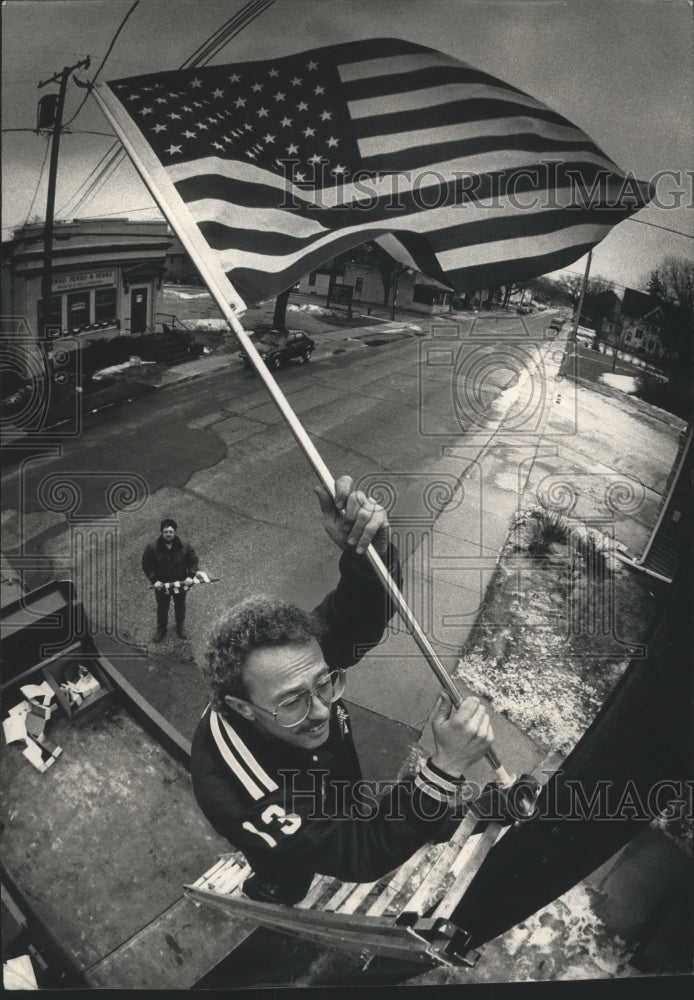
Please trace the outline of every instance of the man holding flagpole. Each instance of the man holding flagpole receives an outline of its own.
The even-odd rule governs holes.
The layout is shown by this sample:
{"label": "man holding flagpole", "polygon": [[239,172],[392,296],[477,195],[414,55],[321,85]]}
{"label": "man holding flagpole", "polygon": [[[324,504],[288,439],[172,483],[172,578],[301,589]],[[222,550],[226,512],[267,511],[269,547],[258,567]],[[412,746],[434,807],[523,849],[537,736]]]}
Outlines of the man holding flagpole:
{"label": "man holding flagpole", "polygon": [[466,767],[482,758],[494,738],[487,711],[476,698],[469,698],[455,711],[446,695],[442,695],[432,722],[436,751],[410,779],[390,783],[380,797],[371,783],[364,782],[352,737],[350,717],[341,697],[345,689],[345,671],[379,641],[394,608],[364,554],[370,542],[396,579],[401,578],[397,552],[389,539],[387,514],[343,476],[335,482],[335,502],[323,487],[316,487],[324,528],[341,551],[339,583],[311,614],[276,597],[252,597],[233,608],[211,633],[207,649],[207,672],[212,699],[193,738],[191,771],[196,799],[213,826],[245,855],[255,874],[243,886],[248,897],[290,904],[304,897],[316,872],[351,881],[370,882],[399,866],[427,841],[447,836],[454,806],[460,802]]}

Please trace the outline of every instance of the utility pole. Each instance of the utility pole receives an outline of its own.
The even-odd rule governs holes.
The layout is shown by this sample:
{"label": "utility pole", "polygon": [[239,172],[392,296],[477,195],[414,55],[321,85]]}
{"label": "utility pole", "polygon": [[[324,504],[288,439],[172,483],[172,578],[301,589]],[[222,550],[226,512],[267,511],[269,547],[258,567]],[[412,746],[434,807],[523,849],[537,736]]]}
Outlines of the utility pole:
{"label": "utility pole", "polygon": [[44,263],[42,283],[43,323],[43,330],[39,332],[39,341],[48,340],[47,331],[50,321],[52,302],[52,257],[55,199],[59,148],[63,111],[67,84],[70,74],[75,70],[81,68],[89,69],[90,57],[88,56],[74,65],[65,67],[51,78],[38,84],[39,89],[50,83],[59,82],[59,89],[52,134],[46,214],[44,230]]}
{"label": "utility pole", "polygon": [[579,299],[576,309],[571,337],[572,342],[576,342],[578,327],[583,303],[588,281],[592,260],[592,250],[590,250],[588,256]]}

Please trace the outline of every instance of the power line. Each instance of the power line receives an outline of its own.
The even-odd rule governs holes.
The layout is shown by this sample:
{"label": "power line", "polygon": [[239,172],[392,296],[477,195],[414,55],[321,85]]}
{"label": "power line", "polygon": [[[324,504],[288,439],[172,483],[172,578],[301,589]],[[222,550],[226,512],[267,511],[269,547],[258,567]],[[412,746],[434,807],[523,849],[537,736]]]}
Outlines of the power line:
{"label": "power line", "polygon": [[26,225],[31,213],[40,187],[47,161],[50,148],[50,144],[48,140],[48,136],[46,136],[46,147],[43,160],[32,199],[25,219],[23,225]]}
{"label": "power line", "polygon": [[113,37],[109,46],[101,62],[94,75],[89,83],[89,88],[82,101],[73,115],[65,125],[65,127],[69,126],[74,120],[80,112],[90,95],[91,89],[112,50],[119,35],[125,24],[138,5],[139,0],[136,0],[121,22]]}
{"label": "power line", "polygon": [[122,161],[121,150],[117,149],[111,159],[102,172],[101,177],[96,179],[90,190],[85,193],[79,203],[75,208],[75,211],[81,211],[91,202],[120,166]]}
{"label": "power line", "polygon": [[[255,19],[275,1],[273,0],[252,0],[244,8],[226,22],[203,43],[179,68],[183,69],[205,64],[227,44],[229,40]],[[83,183],[89,186],[70,213],[73,214],[89,202],[110,178],[126,157],[124,150],[120,148],[107,168],[102,170],[90,185],[90,178],[98,170],[103,157]],[[115,149],[118,143],[110,148]]]}
{"label": "power line", "polygon": [[[82,194],[86,193],[86,188],[92,177],[101,167],[104,162],[115,150],[119,148],[119,144],[116,140],[106,151],[101,157],[97,164],[93,167],[82,181],[78,185],[73,192],[58,210],[58,214],[64,213],[71,201],[77,197],[81,200]],[[85,191],[80,194],[82,188],[85,188]]]}
{"label": "power line", "polygon": [[99,190],[103,183],[111,174],[119,162],[121,151],[118,141],[109,148],[100,163],[104,163],[98,174],[90,180],[89,176],[86,180],[87,186],[77,201],[72,210],[72,214],[77,213],[94,195]]}
{"label": "power line", "polygon": [[629,218],[623,221],[625,221],[644,225],[670,232],[679,235],[686,237],[684,238],[694,239],[694,235],[677,230],[644,220],[635,218]]}
{"label": "power line", "polygon": [[[76,118],[90,95],[92,86],[106,62],[125,24],[138,5],[140,0],[135,1],[120,23],[97,70],[89,84],[89,88],[82,101],[73,115],[61,128],[61,133],[74,134],[68,131],[68,127]],[[36,189],[24,223],[25,226],[33,207],[45,167],[48,151],[48,144]],[[107,136],[111,134],[93,131],[83,130],[81,134],[91,134]],[[22,129],[3,129],[3,131],[25,131]],[[108,154],[108,150],[99,162],[100,164]],[[78,201],[78,205],[83,203],[84,196]],[[63,206],[63,210],[69,203],[70,199]],[[111,148],[113,149],[119,144],[115,143]],[[74,211],[78,210],[76,205]],[[104,174],[103,170],[100,176]]]}
{"label": "power line", "polygon": [[[111,138],[115,138],[114,133],[107,133],[99,131],[89,130],[74,129],[70,130],[61,130],[62,134],[72,135],[85,134],[103,136]],[[17,132],[30,132],[37,135],[36,127],[33,128],[4,128],[0,130],[2,133]]]}
{"label": "power line", "polygon": [[83,216],[82,218],[86,220],[104,218],[114,216],[121,216],[125,214],[132,214],[137,212],[154,211],[159,212],[159,219],[154,221],[164,220],[164,218],[156,207],[146,206],[147,207],[122,209],[117,212],[100,213],[96,216]]}
{"label": "power line", "polygon": [[[180,69],[191,68],[201,65],[205,65],[236,35],[274,3],[274,0],[252,0],[248,4],[227,21],[204,42],[181,64]],[[80,194],[69,214],[74,215],[91,201],[110,178],[125,158],[125,154],[116,141],[106,152],[75,191],[59,210],[61,214],[65,212],[71,201]],[[74,121],[90,95],[92,87],[112,50],[121,31],[140,1],[136,0],[123,19],[117,30],[101,63],[89,84],[89,90],[73,115],[65,125],[65,129]],[[95,132],[90,134],[109,135]]]}
{"label": "power line", "polygon": [[246,6],[226,22],[181,65],[181,69],[192,68],[207,64],[233,37],[254,20],[272,4],[275,0],[252,0]]}

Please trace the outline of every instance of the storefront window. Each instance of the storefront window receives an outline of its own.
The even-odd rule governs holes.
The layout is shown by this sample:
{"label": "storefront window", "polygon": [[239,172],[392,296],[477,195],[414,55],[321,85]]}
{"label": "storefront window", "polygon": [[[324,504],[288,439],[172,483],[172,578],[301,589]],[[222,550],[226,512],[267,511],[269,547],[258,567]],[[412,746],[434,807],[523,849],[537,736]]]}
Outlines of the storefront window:
{"label": "storefront window", "polygon": [[77,331],[88,325],[90,321],[89,309],[90,291],[81,291],[72,293],[67,296],[67,326],[70,331]]}
{"label": "storefront window", "polygon": [[94,323],[107,324],[115,323],[116,319],[116,288],[95,289]]}

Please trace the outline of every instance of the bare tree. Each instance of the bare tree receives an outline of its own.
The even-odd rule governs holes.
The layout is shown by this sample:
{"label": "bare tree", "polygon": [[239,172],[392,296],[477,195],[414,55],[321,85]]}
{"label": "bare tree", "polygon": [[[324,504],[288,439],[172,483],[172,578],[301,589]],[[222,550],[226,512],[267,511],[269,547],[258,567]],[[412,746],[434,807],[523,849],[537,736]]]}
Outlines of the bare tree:
{"label": "bare tree", "polygon": [[684,257],[673,255],[666,255],[658,267],[654,268],[644,282],[644,287],[661,307],[664,319],[661,331],[665,342],[675,354],[684,371],[689,373],[692,363],[692,323],[694,319],[694,262]]}
{"label": "bare tree", "polygon": [[691,314],[694,310],[694,263],[686,258],[675,256],[666,256],[663,261],[660,271],[661,278],[666,298],[673,301]]}

